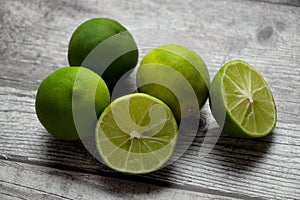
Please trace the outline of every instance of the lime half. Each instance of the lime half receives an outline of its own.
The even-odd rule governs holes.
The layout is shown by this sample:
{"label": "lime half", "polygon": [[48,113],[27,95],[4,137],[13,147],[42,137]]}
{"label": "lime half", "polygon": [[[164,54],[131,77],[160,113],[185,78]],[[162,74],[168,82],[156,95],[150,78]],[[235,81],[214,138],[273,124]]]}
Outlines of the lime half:
{"label": "lime half", "polygon": [[256,138],[266,136],[274,129],[276,122],[276,108],[271,90],[261,74],[249,64],[243,61],[235,60],[236,61],[231,61],[224,65],[218,72],[212,81],[210,95],[210,100],[212,112],[216,120],[226,133],[233,136],[252,138]]}
{"label": "lime half", "polygon": [[100,117],[96,129],[96,144],[99,155],[106,164],[114,170],[126,173],[137,174],[149,173],[158,169],[164,165],[170,158],[174,150],[177,141],[178,129],[175,119],[170,109],[161,101],[146,94],[136,93],[121,97],[112,102],[104,111]]}

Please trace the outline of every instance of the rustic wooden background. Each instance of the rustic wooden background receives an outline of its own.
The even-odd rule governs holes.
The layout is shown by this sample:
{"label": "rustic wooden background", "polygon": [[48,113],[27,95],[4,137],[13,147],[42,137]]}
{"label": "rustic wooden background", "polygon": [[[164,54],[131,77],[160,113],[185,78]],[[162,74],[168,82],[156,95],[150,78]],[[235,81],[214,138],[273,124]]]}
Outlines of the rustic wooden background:
{"label": "rustic wooden background", "polygon": [[[113,0],[62,1],[56,0],[0,0],[0,199],[178,199],[253,199],[300,199],[300,59],[300,0],[215,0],[189,1],[173,0],[135,0],[131,1]],[[199,43],[195,49],[207,63],[211,78],[225,62],[234,59],[243,59],[255,66],[264,76],[272,89],[278,109],[278,122],[273,134],[259,140],[237,139],[222,135],[213,149],[205,158],[199,159],[197,155],[205,135],[199,134],[187,152],[173,164],[156,172],[141,176],[129,176],[114,172],[95,160],[87,151],[80,142],[67,142],[52,138],[37,120],[34,107],[36,91],[43,78],[58,68],[67,66],[67,49],[69,38],[76,27],[84,21],[94,17],[109,17],[117,20],[130,30],[149,27],[175,30],[188,36]],[[156,44],[154,38],[147,38],[153,48]],[[140,57],[145,56],[146,51],[141,51]]]}

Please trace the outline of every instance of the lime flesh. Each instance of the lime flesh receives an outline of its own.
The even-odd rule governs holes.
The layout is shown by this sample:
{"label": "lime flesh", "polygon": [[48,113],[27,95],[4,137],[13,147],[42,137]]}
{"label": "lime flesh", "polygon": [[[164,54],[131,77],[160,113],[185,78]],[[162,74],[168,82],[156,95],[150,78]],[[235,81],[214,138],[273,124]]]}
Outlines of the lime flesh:
{"label": "lime flesh", "polygon": [[174,150],[176,144],[178,131],[177,125],[174,117],[170,109],[161,101],[148,95],[140,93],[135,93],[121,97],[112,102],[110,106],[107,107],[99,119],[96,129],[96,145],[100,156],[107,165],[113,169],[124,173],[139,174],[148,173],[156,170],[163,166],[170,158]]}
{"label": "lime flesh", "polygon": [[222,67],[216,75],[212,82],[211,86],[210,99],[212,112],[216,120],[220,126],[224,126],[223,130],[230,135],[241,137],[256,138],[266,136],[274,129],[276,122],[276,108],[272,93],[268,85],[260,73],[249,64],[243,61],[236,60],[229,62]]}

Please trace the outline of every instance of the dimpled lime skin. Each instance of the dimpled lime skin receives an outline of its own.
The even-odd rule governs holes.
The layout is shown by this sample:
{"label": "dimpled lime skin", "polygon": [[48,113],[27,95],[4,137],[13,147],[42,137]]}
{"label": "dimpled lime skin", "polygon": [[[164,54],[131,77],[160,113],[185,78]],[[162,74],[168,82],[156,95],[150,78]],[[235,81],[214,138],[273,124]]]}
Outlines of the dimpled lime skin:
{"label": "dimpled lime skin", "polygon": [[[39,87],[37,92],[35,105],[37,117],[46,130],[55,137],[66,140],[78,140],[79,136],[77,132],[73,117],[72,106],[73,93],[76,92],[76,100],[80,102],[75,105],[84,110],[88,105],[95,104],[95,111],[98,117],[102,112],[110,103],[110,95],[107,86],[100,76],[87,68],[79,67],[66,67],[59,69],[44,79]],[[95,124],[93,116],[84,116],[83,123],[85,126],[84,128],[89,131],[93,131]],[[80,76],[77,75],[80,69]],[[76,79],[76,89],[74,85]]]}
{"label": "dimpled lime skin", "polygon": [[[136,66],[138,59],[138,53],[137,46],[133,38],[126,28],[124,27],[118,22],[114,20],[106,18],[95,18],[87,21],[80,25],[74,32],[71,38],[69,43],[68,54],[68,58],[70,66],[82,66],[82,64],[85,59],[93,49],[104,41],[109,39],[119,33],[118,41],[113,41],[112,44],[105,47],[107,51],[104,53],[99,55],[99,58],[103,57],[105,60],[109,55],[111,50],[113,55],[116,51],[120,51],[126,46],[133,50],[126,53],[122,54],[111,63],[107,66],[97,66],[98,70],[90,66],[83,66],[90,68],[97,73],[103,78],[107,85],[110,91],[111,91],[121,76],[129,70]],[[99,71],[103,72],[104,68],[106,68],[103,74],[100,74]]]}
{"label": "dimpled lime skin", "polygon": [[[143,59],[137,73],[137,84],[140,92],[149,94],[165,102],[172,110],[177,120],[181,120],[181,117],[186,117],[198,111],[205,103],[208,97],[208,92],[210,84],[210,78],[207,67],[202,59],[198,54],[191,50],[182,46],[173,44],[163,45],[156,48],[149,52]],[[156,79],[167,80],[168,83],[171,84],[177,88],[181,88],[182,83],[175,78],[175,74],[169,73],[169,71],[166,67],[173,68],[185,78],[194,91],[198,101],[199,109],[187,112],[190,106],[190,97],[187,95],[181,105],[173,92],[166,86],[155,84],[151,84],[143,85],[144,82],[153,81],[154,83]],[[181,113],[181,107],[182,107],[185,113]],[[182,91],[183,97],[185,91]]]}
{"label": "dimpled lime skin", "polygon": [[227,107],[225,101],[225,97],[223,83],[223,79],[225,75],[227,67],[232,64],[237,63],[241,63],[257,73],[266,85],[268,85],[263,78],[256,69],[255,69],[249,64],[243,61],[239,60],[234,60],[225,64],[216,74],[211,84],[210,89],[210,96],[209,98],[211,111],[218,124],[221,126],[223,131],[229,135],[234,137],[247,138],[257,138],[264,137],[271,133],[275,127],[277,118],[277,113],[275,103],[270,88],[269,92],[272,97],[272,102],[274,106],[275,119],[269,129],[263,133],[259,134],[252,133],[248,131],[244,128],[235,120]]}

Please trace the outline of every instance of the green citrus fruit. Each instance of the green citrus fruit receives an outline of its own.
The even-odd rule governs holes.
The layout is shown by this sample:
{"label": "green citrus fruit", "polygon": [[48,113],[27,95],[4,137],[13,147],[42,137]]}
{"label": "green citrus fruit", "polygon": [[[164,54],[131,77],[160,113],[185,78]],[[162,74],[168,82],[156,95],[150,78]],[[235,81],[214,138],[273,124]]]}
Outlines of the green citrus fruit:
{"label": "green citrus fruit", "polygon": [[87,131],[87,134],[94,132],[94,128],[97,120],[95,116],[85,112],[91,105],[98,117],[104,109],[110,104],[110,95],[107,86],[100,76],[87,68],[79,67],[65,67],[56,71],[44,79],[38,89],[36,97],[36,103],[35,105],[38,118],[47,131],[57,138],[68,140],[74,140],[79,139],[79,137],[73,117],[73,106],[75,105],[77,111],[82,111],[81,122],[81,130]]}
{"label": "green citrus fruit", "polygon": [[212,81],[210,93],[210,104],[213,116],[226,133],[233,136],[248,138],[259,138],[268,135],[274,129],[276,122],[276,108],[272,93],[268,85],[260,73],[249,64],[243,61],[235,60],[227,63],[219,70]]}
{"label": "green citrus fruit", "polygon": [[[179,45],[170,44],[157,47],[148,53],[143,59],[137,73],[137,81],[138,91],[149,94],[165,102],[172,110],[177,120],[178,120],[182,117],[186,117],[198,111],[205,103],[207,99],[210,82],[210,77],[206,66],[201,57],[191,50]],[[195,96],[196,101],[193,101],[192,95],[187,92],[191,90]],[[177,91],[175,95],[175,90]]]}
{"label": "green citrus fruit", "polygon": [[69,43],[68,56],[69,64],[72,66],[83,66],[89,68],[99,74],[107,84],[107,85],[111,92],[113,88],[122,75],[132,68],[136,66],[138,59],[138,53],[137,46],[132,36],[121,24],[114,20],[105,18],[95,18],[87,21],[82,24],[76,29],[71,38]]}
{"label": "green citrus fruit", "polygon": [[113,169],[124,173],[139,174],[148,173],[156,170],[163,166],[168,161],[172,154],[177,141],[178,130],[176,121],[170,109],[161,101],[146,94],[136,93],[121,97],[112,102],[104,111],[101,115],[96,128],[96,145],[100,156],[107,165]]}

